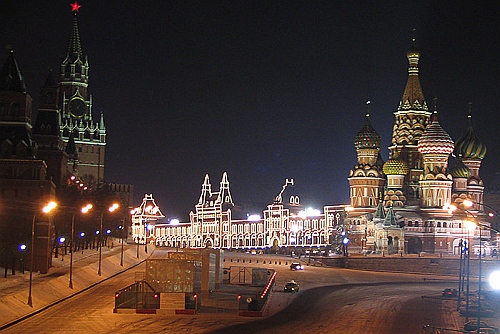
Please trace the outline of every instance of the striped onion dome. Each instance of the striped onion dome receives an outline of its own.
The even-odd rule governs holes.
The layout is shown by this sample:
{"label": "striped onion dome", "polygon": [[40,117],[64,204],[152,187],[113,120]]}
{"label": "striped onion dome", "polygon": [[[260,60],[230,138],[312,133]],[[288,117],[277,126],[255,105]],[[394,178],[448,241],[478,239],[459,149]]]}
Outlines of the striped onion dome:
{"label": "striped onion dome", "polygon": [[471,172],[469,168],[462,163],[458,164],[449,169],[449,173],[451,174],[453,178],[464,178],[468,179],[471,175]]}
{"label": "striped onion dome", "polygon": [[454,143],[449,134],[443,129],[439,123],[436,110],[434,113],[432,122],[428,126],[422,135],[418,142],[418,151],[423,154],[452,154],[454,147]]}
{"label": "striped onion dome", "polygon": [[409,168],[407,163],[403,160],[398,157],[394,157],[386,161],[383,166],[383,171],[385,175],[405,175],[409,172]]}
{"label": "striped onion dome", "polygon": [[468,117],[469,121],[469,125],[465,133],[457,142],[455,148],[455,155],[463,159],[484,159],[487,149],[485,145],[481,142],[476,134],[472,125],[471,115],[469,113]]}
{"label": "striped onion dome", "polygon": [[379,134],[375,130],[371,124],[369,117],[369,112],[366,115],[366,122],[364,126],[359,131],[355,138],[354,144],[357,149],[369,148],[374,149],[380,149],[381,143],[381,138]]}

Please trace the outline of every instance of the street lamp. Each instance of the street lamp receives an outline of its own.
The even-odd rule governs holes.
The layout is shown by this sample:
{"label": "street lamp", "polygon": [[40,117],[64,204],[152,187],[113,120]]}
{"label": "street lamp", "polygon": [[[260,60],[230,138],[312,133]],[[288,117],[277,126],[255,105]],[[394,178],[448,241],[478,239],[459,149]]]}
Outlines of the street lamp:
{"label": "street lamp", "polygon": [[25,244],[21,244],[20,246],[19,244],[19,248],[21,255],[20,262],[21,260],[21,273],[24,274],[24,251],[26,250],[27,246]]}
{"label": "street lamp", "polygon": [[[99,260],[98,271],[98,275],[101,276],[101,272],[102,254],[102,236],[101,238],[102,233],[99,233],[99,241],[98,245],[99,249]],[[114,212],[119,206],[119,205],[115,203],[107,209],[110,212]],[[104,212],[105,211],[101,212],[100,221],[100,230],[98,231],[102,231],[103,227],[103,220]]]}
{"label": "street lamp", "polygon": [[348,257],[348,244],[350,240],[349,239],[347,236],[345,231],[343,231],[342,234],[342,242],[344,249],[344,256]]}
{"label": "street lamp", "polygon": [[[31,236],[31,253],[30,268],[29,291],[28,302],[27,302],[30,307],[33,307],[32,300],[32,291],[33,269],[34,260],[35,234],[35,223],[37,215],[37,214],[36,210],[32,217]],[[57,205],[55,202],[49,202],[47,205],[42,208],[42,212],[47,214],[48,213],[54,209]]]}
{"label": "street lamp", "polygon": [[[69,288],[73,289],[72,275],[73,271],[73,265],[74,237],[74,228],[76,212],[72,215],[71,228],[71,241],[70,248],[71,246],[70,253],[70,273],[69,284]],[[80,212],[85,214],[86,213],[93,207],[92,204],[87,204],[86,206],[81,208]],[[83,237],[85,233],[81,232],[81,237]],[[83,248],[82,246],[82,250],[83,252]]]}
{"label": "street lamp", "polygon": [[490,285],[493,290],[500,290],[500,271],[495,271],[490,274],[489,279]]}
{"label": "street lamp", "polygon": [[[64,244],[65,240],[66,240],[65,237],[61,237],[58,239],[58,243],[57,246],[58,248],[60,244]],[[66,245],[64,245],[64,251],[61,250],[61,253],[62,261],[64,261],[64,257],[66,250]]]}

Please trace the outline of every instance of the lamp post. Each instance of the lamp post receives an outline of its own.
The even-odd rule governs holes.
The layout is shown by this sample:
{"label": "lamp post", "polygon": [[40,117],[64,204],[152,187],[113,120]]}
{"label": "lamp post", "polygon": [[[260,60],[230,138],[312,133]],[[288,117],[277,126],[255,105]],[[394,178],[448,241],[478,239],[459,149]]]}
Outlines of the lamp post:
{"label": "lamp post", "polygon": [[[69,288],[73,289],[72,275],[73,273],[73,262],[74,242],[74,229],[75,219],[76,213],[72,215],[71,227],[71,231],[70,258],[70,271],[69,284]],[[81,211],[79,212],[86,213],[93,207],[90,203],[89,204],[79,210]]]}
{"label": "lamp post", "polygon": [[119,229],[121,229],[121,249],[120,266],[124,267],[123,266],[124,248],[124,224],[123,224],[119,226]]}
{"label": "lamp post", "polygon": [[481,305],[482,283],[482,232],[482,228],[480,224],[478,225],[479,231],[479,271],[478,292],[478,305],[477,326],[477,331],[479,334],[480,330],[481,312],[482,312]]}
{"label": "lamp post", "polygon": [[[103,220],[104,212],[105,211],[101,212],[100,221],[100,226],[98,242],[99,252],[98,274],[100,277],[101,275],[102,253],[102,236],[101,238],[103,226]],[[112,212],[116,210],[119,206],[119,205],[115,203],[110,207],[108,209],[109,212]]]}
{"label": "lamp post", "polygon": [[467,230],[467,275],[466,296],[466,312],[465,316],[466,320],[464,321],[468,322],[469,320],[469,302],[470,282],[470,248],[471,242],[470,244],[469,233],[472,232],[473,234],[476,227],[476,223],[471,221],[465,221],[465,225]]}
{"label": "lamp post", "polygon": [[464,241],[463,239],[460,239],[459,244],[459,257],[460,255],[459,262],[459,275],[458,292],[457,307],[457,311],[459,310],[461,301],[461,293],[463,290],[463,276],[464,268],[463,261]]}
{"label": "lamp post", "polygon": [[[32,288],[33,272],[34,258],[35,236],[35,223],[37,215],[37,211],[33,215],[32,219],[31,232],[31,249],[30,270],[29,289],[29,293],[28,300],[27,304],[31,307],[33,307],[32,300]],[[57,205],[55,202],[50,202],[45,206],[42,208],[43,213],[48,213],[54,209]]]}

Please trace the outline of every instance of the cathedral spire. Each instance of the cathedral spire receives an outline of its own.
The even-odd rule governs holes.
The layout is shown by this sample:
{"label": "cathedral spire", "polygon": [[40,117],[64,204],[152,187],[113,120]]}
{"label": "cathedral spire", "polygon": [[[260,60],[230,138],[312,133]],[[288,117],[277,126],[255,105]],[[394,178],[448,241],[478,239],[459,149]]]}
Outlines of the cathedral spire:
{"label": "cathedral spire", "polygon": [[385,226],[398,226],[397,218],[393,208],[391,205],[388,209],[387,214],[384,219],[383,224]]}
{"label": "cathedral spire", "polygon": [[408,64],[409,62],[408,71],[408,78],[406,86],[403,95],[402,99],[399,106],[398,111],[411,110],[409,109],[420,111],[428,111],[427,105],[422,91],[418,74],[419,71],[418,64],[420,56],[420,53],[417,48],[416,37],[416,31],[414,28],[413,32],[412,43],[411,49],[407,52]]}

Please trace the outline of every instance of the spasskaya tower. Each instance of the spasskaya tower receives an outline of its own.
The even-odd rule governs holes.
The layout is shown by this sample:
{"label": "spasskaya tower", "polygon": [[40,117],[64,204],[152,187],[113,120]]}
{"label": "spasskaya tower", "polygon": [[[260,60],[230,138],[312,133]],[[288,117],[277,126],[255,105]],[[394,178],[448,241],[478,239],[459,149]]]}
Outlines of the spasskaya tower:
{"label": "spasskaya tower", "polygon": [[67,51],[61,62],[58,84],[61,110],[60,125],[60,132],[66,147],[66,151],[70,157],[68,169],[73,171],[89,187],[94,188],[104,181],[104,166],[106,142],[106,131],[102,111],[95,120],[95,115],[92,106],[92,96],[88,91],[89,73],[89,65],[87,56],[83,52],[80,39],[78,20],[80,5],[75,1],[72,6],[73,19]]}

